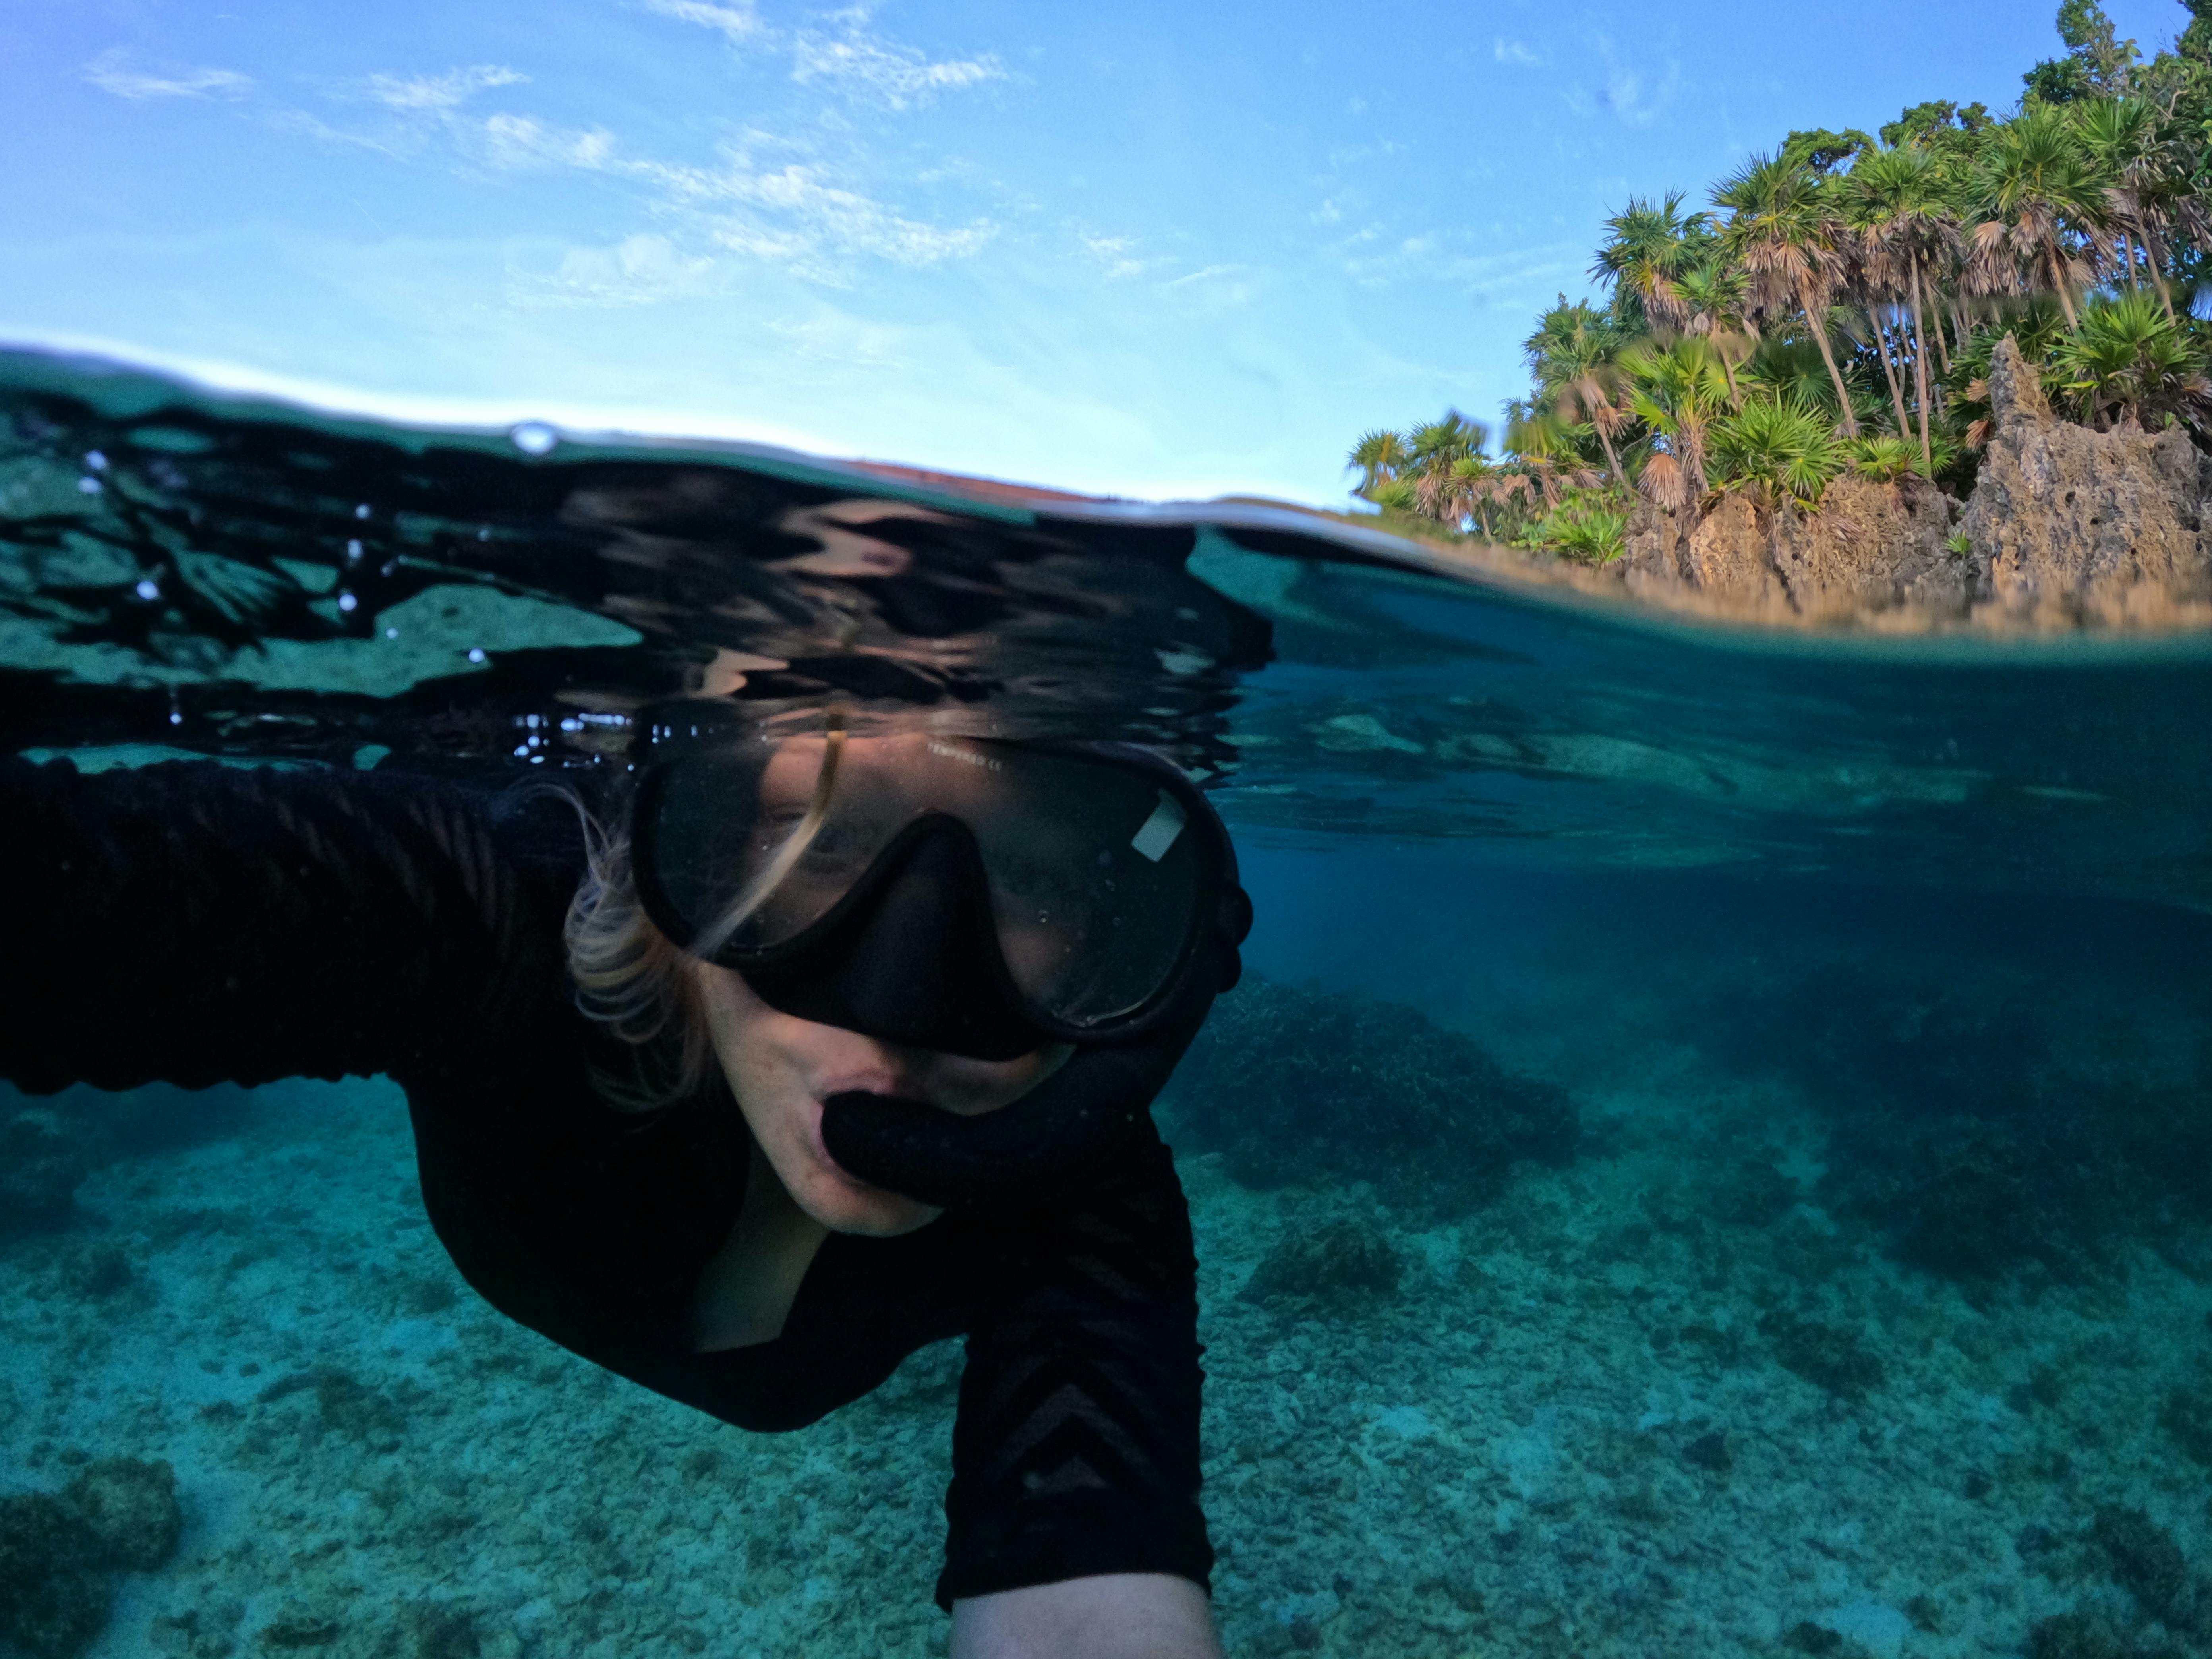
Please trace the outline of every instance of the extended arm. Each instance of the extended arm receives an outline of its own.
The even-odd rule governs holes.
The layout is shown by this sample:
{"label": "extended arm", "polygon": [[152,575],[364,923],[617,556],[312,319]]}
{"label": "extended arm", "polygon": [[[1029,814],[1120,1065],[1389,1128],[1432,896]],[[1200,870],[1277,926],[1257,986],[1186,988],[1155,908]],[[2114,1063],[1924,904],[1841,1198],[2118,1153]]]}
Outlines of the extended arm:
{"label": "extended arm", "polygon": [[954,1483],[946,1500],[951,1534],[939,1599],[955,1608],[956,1653],[994,1656],[1030,1654],[1204,1656],[1215,1652],[1205,1595],[1212,1556],[1199,1503],[1200,1349],[1196,1339],[1195,1265],[1185,1202],[1167,1151],[1146,1124],[1139,1143],[1117,1169],[1051,1207],[997,1223],[992,1236],[1003,1239],[1000,1304],[971,1333],[954,1439]]}
{"label": "extended arm", "polygon": [[951,1659],[1219,1659],[1222,1650],[1205,1593],[1189,1579],[1163,1574],[1107,1574],[1015,1589],[955,1602],[953,1611]]}
{"label": "extended arm", "polygon": [[489,802],[435,782],[312,769],[284,771],[179,763],[82,776],[65,762],[40,767],[0,760],[0,866],[10,875],[10,900],[0,911],[0,1073],[34,1091],[81,1081],[121,1089],[159,1078],[188,1086],[283,1077],[404,1073],[453,1064],[458,1034],[510,1020],[558,983],[559,877],[507,855]]}

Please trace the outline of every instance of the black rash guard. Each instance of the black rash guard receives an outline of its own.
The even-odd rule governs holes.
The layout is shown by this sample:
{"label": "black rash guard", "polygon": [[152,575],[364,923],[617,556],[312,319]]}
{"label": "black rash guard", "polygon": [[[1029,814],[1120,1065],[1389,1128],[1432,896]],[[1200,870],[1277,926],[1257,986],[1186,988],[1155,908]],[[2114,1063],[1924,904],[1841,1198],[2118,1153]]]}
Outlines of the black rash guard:
{"label": "black rash guard", "polygon": [[1036,1212],[984,1220],[951,1216],[896,1240],[830,1235],[810,1264],[780,1337],[739,1351],[693,1352],[689,1333],[696,1285],[739,1211],[751,1145],[724,1083],[643,1116],[611,1109],[592,1088],[592,1066],[619,1059],[619,1043],[576,1009],[561,927],[584,869],[582,835],[572,809],[548,794],[495,793],[404,775],[174,763],[82,776],[68,762],[0,761],[0,863],[11,892],[0,911],[0,1075],[35,1093],[82,1081],[106,1089],[388,1073],[406,1091],[428,1217],[463,1275],[495,1308],[592,1362],[724,1420],[757,1431],[799,1428],[873,1389],[920,1346],[965,1334],[940,1601],[1104,1572],[1166,1572],[1206,1584],[1212,1558],[1200,1508],[1195,1268],[1186,1200],[1156,1133],[1071,1199]]}

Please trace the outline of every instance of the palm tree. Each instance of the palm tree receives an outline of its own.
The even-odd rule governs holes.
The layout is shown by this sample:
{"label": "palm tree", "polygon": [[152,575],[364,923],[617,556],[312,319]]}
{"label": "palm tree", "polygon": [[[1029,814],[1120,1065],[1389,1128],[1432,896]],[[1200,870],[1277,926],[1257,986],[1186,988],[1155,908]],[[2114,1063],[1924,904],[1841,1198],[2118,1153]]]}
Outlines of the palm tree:
{"label": "palm tree", "polygon": [[1702,338],[1685,337],[1664,346],[1647,340],[1623,355],[1620,366],[1632,382],[1631,408],[1664,443],[1666,448],[1646,461],[1638,484],[1656,504],[1676,515],[1680,533],[1687,534],[1690,515],[1707,491],[1706,437],[1714,420],[1728,410],[1727,381],[1712,346]]}
{"label": "palm tree", "polygon": [[2102,229],[2107,210],[2094,171],[2065,107],[2033,104],[1993,132],[1984,161],[1979,207],[1984,223],[1976,228],[1977,243],[1994,246],[1999,237],[2012,254],[2031,264],[2039,261],[2071,328],[2079,325],[2072,295],[2081,267],[2066,244],[2069,235],[2089,240]]}
{"label": "palm tree", "polygon": [[1456,527],[1465,520],[1470,511],[1463,476],[1455,476],[1458,463],[1482,453],[1490,440],[1487,428],[1452,410],[1439,419],[1414,428],[1407,436],[1409,458],[1400,476],[1412,483],[1419,511],[1438,522]]}
{"label": "palm tree", "polygon": [[1723,234],[1723,247],[1747,272],[1754,303],[1770,307],[1794,304],[1802,313],[1829,371],[1847,435],[1857,435],[1852,404],[1828,339],[1827,308],[1843,268],[1842,248],[1849,232],[1818,178],[1804,164],[1778,155],[1755,157],[1714,192],[1714,202],[1731,215]]}
{"label": "palm tree", "polygon": [[1729,386],[1731,406],[1740,404],[1741,394],[1734,374],[1735,365],[1747,359],[1755,336],[1744,313],[1747,284],[1745,274],[1715,253],[1682,273],[1675,283],[1675,292],[1684,313],[1683,333],[1709,341]]}
{"label": "palm tree", "polygon": [[1674,191],[1656,205],[1644,198],[1632,198],[1626,210],[1605,221],[1607,234],[1591,268],[1590,276],[1613,290],[1616,312],[1630,327],[1664,330],[1680,326],[1684,314],[1677,288],[1681,275],[1704,260],[1714,238],[1709,217],[1702,213],[1681,214],[1684,193]]}
{"label": "palm tree", "polygon": [[1820,412],[1793,401],[1754,398],[1741,410],[1715,422],[1709,437],[1713,480],[1720,488],[1747,495],[1766,515],[1770,551],[1778,550],[1779,515],[1799,507],[1817,507],[1826,487],[1845,465],[1845,452]]}
{"label": "palm tree", "polygon": [[1599,476],[1587,463],[1567,422],[1556,409],[1516,398],[1507,403],[1504,447],[1526,477],[1534,480],[1548,509],[1559,506],[1560,488],[1589,488],[1600,482]]}
{"label": "palm tree", "polygon": [[2138,286],[2136,248],[2168,317],[2173,313],[2162,270],[2163,252],[2156,223],[2177,183],[2172,154],[2162,132],[2159,110],[2139,96],[2095,99],[2075,106],[2074,118],[2077,137],[2102,185],[2129,288]]}
{"label": "palm tree", "polygon": [[1370,498],[1379,484],[1395,480],[1412,457],[1402,436],[1395,431],[1376,429],[1364,434],[1347,456],[1346,466],[1360,468],[1364,479],[1355,493]]}
{"label": "palm tree", "polygon": [[1609,473],[1616,481],[1623,476],[1612,437],[1631,419],[1622,394],[1623,380],[1615,361],[1625,339],[1618,325],[1585,304],[1568,305],[1562,295],[1560,303],[1541,318],[1539,329],[1524,342],[1524,352],[1542,401],[1592,426],[1606,457]]}
{"label": "palm tree", "polygon": [[[1911,306],[1914,368],[1923,469],[1933,471],[1929,426],[1930,400],[1922,273],[1929,262],[1947,252],[1955,238],[1955,223],[1945,202],[1936,158],[1923,148],[1881,148],[1860,155],[1844,184],[1852,222],[1878,266],[1894,272],[1901,261]],[[1899,402],[1900,434],[1910,434]]]}
{"label": "palm tree", "polygon": [[2085,412],[2102,426],[2112,409],[2118,408],[2122,418],[2140,424],[2146,410],[2171,410],[2193,418],[2203,416],[2212,400],[2212,380],[2207,379],[2204,353],[2154,301],[2153,295],[2139,291],[2091,301],[2076,329],[2059,341],[2052,356]]}

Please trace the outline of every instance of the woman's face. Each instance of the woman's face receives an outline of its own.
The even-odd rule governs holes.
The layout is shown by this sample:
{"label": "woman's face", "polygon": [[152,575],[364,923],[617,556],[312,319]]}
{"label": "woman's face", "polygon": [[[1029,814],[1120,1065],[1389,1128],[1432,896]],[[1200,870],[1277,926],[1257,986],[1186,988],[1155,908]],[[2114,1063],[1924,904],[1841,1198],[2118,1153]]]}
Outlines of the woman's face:
{"label": "woman's face", "polygon": [[1057,1068],[1071,1051],[1064,1046],[1042,1049],[1011,1060],[990,1061],[890,1045],[862,1034],[786,1015],[761,1000],[735,970],[696,961],[692,966],[720,1064],[750,1130],[786,1189],[806,1215],[835,1231],[882,1237],[911,1232],[939,1217],[940,1209],[862,1182],[838,1166],[825,1147],[821,1129],[823,1101],[840,1092],[856,1090],[918,1101],[968,1116],[992,1111],[1012,1103]]}

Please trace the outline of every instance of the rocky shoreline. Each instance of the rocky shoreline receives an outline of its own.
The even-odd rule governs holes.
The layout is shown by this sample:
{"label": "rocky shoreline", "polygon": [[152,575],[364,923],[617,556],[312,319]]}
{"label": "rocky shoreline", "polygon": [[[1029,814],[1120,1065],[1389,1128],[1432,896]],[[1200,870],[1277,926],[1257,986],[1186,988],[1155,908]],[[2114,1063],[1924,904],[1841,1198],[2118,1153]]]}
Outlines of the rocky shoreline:
{"label": "rocky shoreline", "polygon": [[1858,625],[1879,630],[1923,631],[1967,627],[2014,633],[2083,629],[2169,630],[2212,626],[2212,550],[2203,534],[2212,465],[2179,427],[2151,434],[2128,421],[2100,432],[2057,416],[2014,340],[1997,345],[1988,379],[1993,425],[1972,494],[1962,501],[1917,477],[1887,483],[1847,476],[1832,482],[1817,510],[1768,507],[1740,493],[1726,493],[1689,525],[1641,500],[1631,515],[1625,555],[1609,572],[1638,599],[1673,611],[1789,626]]}

